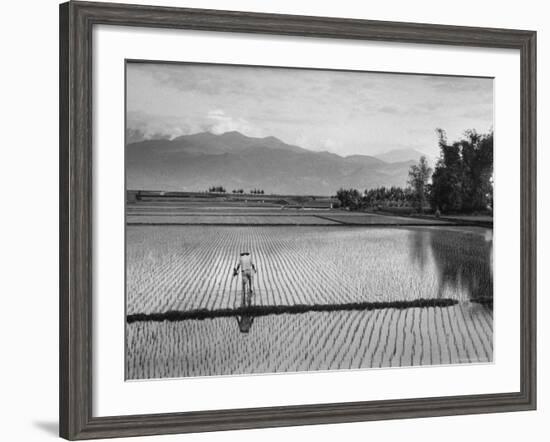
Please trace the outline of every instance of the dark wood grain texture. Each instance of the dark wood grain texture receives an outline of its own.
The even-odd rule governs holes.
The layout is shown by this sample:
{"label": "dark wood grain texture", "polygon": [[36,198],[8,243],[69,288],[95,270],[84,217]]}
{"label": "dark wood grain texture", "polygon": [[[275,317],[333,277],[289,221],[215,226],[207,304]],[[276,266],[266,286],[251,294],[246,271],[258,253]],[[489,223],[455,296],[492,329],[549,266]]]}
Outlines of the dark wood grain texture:
{"label": "dark wood grain texture", "polygon": [[[496,29],[314,17],[80,2],[71,2],[60,5],[60,351],[60,436],[70,440],[115,437],[332,423],[528,410],[536,408],[536,87],[536,33],[531,31]],[[521,366],[521,391],[496,394],[264,408],[146,415],[98,417],[92,415],[92,234],[92,161],[91,124],[92,28],[95,24],[237,32],[316,37],[517,49],[521,55]]]}

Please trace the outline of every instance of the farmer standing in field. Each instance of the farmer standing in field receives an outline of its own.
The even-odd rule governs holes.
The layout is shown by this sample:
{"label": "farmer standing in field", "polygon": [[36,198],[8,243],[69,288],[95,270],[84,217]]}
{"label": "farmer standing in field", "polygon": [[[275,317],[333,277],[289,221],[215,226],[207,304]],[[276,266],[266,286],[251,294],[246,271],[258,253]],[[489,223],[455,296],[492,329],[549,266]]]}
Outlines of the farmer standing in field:
{"label": "farmer standing in field", "polygon": [[246,289],[248,285],[249,293],[248,302],[250,305],[250,301],[253,291],[253,275],[252,271],[257,272],[255,265],[252,261],[251,256],[249,252],[241,252],[238,265],[234,268],[233,277],[235,277],[238,273],[239,269],[241,270],[242,288],[242,303],[245,304]]}

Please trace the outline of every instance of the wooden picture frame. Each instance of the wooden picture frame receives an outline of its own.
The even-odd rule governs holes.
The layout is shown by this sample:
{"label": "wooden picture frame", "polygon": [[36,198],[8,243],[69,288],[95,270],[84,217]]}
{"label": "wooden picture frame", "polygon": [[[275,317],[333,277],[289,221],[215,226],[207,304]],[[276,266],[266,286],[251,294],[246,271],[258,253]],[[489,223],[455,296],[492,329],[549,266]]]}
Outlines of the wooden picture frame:
{"label": "wooden picture frame", "polygon": [[[536,404],[536,32],[529,31],[403,23],[348,19],[157,7],[103,3],[69,2],[60,6],[60,435],[69,440],[288,426],[513,411],[535,409]],[[99,24],[282,35],[495,48],[512,48],[520,51],[521,81],[521,335],[521,387],[520,392],[445,397],[223,410],[162,414],[97,417],[92,415],[92,248],[92,76],[92,27]]]}

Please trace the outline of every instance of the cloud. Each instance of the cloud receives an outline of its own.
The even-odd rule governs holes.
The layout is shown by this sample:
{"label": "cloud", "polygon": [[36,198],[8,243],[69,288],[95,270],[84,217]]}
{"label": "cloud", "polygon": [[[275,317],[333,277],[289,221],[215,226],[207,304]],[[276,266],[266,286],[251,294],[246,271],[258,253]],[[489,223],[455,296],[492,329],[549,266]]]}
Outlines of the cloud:
{"label": "cloud", "polygon": [[215,68],[217,69],[210,69],[202,65],[186,64],[161,64],[149,66],[145,64],[141,65],[137,64],[132,66],[133,69],[140,69],[145,73],[151,76],[157,83],[177,90],[183,92],[189,92],[198,93],[215,96],[221,94],[239,93],[241,91],[246,90],[246,83],[243,79],[233,76],[223,75],[228,68],[222,65]]}
{"label": "cloud", "polygon": [[426,76],[424,81],[430,86],[437,91],[448,93],[454,93],[463,94],[465,93],[492,94],[493,88],[493,79],[489,78],[448,76]]}
{"label": "cloud", "polygon": [[192,134],[200,132],[210,132],[216,134],[220,134],[232,131],[237,131],[249,136],[258,137],[266,136],[262,130],[245,119],[229,115],[222,109],[212,109],[205,114],[207,115],[199,114],[191,116],[185,118],[173,116],[165,116],[151,115],[141,111],[136,111],[128,112],[126,136],[129,143],[151,139],[173,139],[179,136]]}
{"label": "cloud", "polygon": [[161,133],[146,133],[139,129],[129,127],[126,130],[126,144],[130,144],[150,139],[170,139],[171,137],[170,135]]}
{"label": "cloud", "polygon": [[443,101],[424,101],[426,102],[421,102],[415,105],[415,111],[430,114],[438,110],[448,108],[450,104],[448,104]]}
{"label": "cloud", "polygon": [[208,112],[206,116],[207,121],[202,125],[202,129],[216,134],[220,134],[232,131],[237,131],[249,136],[259,137],[264,135],[262,131],[254,126],[248,121],[242,118],[236,118],[229,115],[222,109],[213,109]]}
{"label": "cloud", "polygon": [[401,110],[394,106],[391,106],[388,105],[378,108],[378,111],[383,113],[390,114],[397,114],[401,112]]}
{"label": "cloud", "polygon": [[493,110],[491,106],[484,105],[486,106],[479,106],[475,108],[468,109],[461,113],[460,116],[461,117],[472,119],[487,120],[491,120],[493,116]]}
{"label": "cloud", "polygon": [[201,131],[201,127],[199,122],[188,119],[182,119],[181,117],[160,115],[151,115],[142,111],[130,111],[127,115],[127,126],[126,131],[129,142],[151,139],[172,139],[182,135],[185,135]]}
{"label": "cloud", "polygon": [[334,153],[338,153],[340,145],[335,141],[332,139],[328,138],[326,139],[320,140],[319,144],[320,150]]}

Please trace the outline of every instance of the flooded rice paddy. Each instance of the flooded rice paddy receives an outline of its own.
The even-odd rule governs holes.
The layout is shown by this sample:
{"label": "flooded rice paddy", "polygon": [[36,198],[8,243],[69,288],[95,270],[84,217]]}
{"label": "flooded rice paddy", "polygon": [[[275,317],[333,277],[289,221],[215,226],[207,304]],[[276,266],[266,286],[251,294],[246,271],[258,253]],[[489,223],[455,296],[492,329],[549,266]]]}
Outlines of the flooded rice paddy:
{"label": "flooded rice paddy", "polygon": [[[478,227],[377,227],[309,226],[129,225],[127,229],[127,315],[151,315],[174,312],[213,311],[212,318],[171,321],[138,321],[127,323],[127,379],[222,375],[489,362],[493,359],[492,304],[492,230]],[[301,311],[257,316],[243,314],[240,279],[232,274],[240,252],[250,251],[258,269],[251,305],[264,307],[281,306],[300,307]],[[344,310],[341,306],[356,303],[394,303],[414,301],[420,299],[457,301],[446,306]],[[307,305],[328,305],[334,311],[303,311]],[[235,308],[235,317],[216,317],[216,312]]]}

